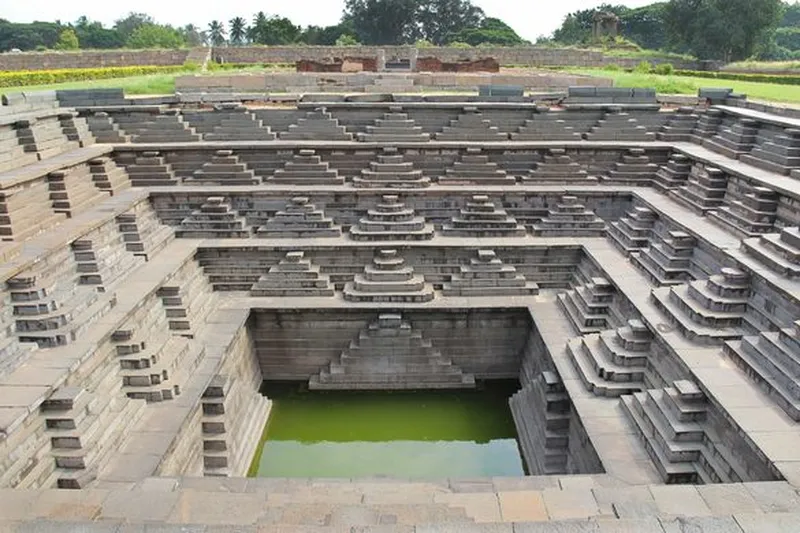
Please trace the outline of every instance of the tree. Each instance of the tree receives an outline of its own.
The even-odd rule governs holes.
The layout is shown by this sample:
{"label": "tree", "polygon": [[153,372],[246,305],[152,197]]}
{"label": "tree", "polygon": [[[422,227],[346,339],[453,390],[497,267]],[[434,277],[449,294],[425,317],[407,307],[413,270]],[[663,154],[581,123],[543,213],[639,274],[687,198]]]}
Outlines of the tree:
{"label": "tree", "polygon": [[224,45],[226,41],[226,31],[223,23],[216,20],[214,20],[209,24],[208,35],[209,39],[212,46],[216,46],[218,47]]}
{"label": "tree", "polygon": [[465,29],[479,27],[484,18],[484,13],[480,8],[475,6],[468,0],[427,0],[418,3],[417,20],[422,38],[431,42],[436,45],[441,45],[448,41],[451,35]]}
{"label": "tree", "polygon": [[796,28],[800,27],[800,3],[796,2],[792,3],[786,3],[784,14],[778,27],[789,27]]}
{"label": "tree", "polygon": [[192,24],[188,24],[177,30],[185,41],[187,46],[192,47],[206,46],[208,41],[207,34],[196,26]]}
{"label": "tree", "polygon": [[791,51],[796,51],[800,50],[800,27],[782,27],[777,29],[775,36],[776,44],[781,47]]}
{"label": "tree", "polygon": [[136,29],[126,42],[126,47],[138,49],[153,48],[179,48],[185,46],[186,42],[181,33],[177,30],[167,25],[151,24],[146,24]]}
{"label": "tree", "polygon": [[652,50],[665,49],[668,45],[668,39],[665,27],[665,15],[667,2],[660,2],[639,8],[626,10],[619,14],[621,34],[627,39],[634,42],[643,48]]}
{"label": "tree", "polygon": [[334,42],[335,46],[359,46],[360,44],[356,38],[351,35],[347,34],[343,34]]}
{"label": "tree", "polygon": [[85,49],[105,49],[120,48],[124,45],[124,41],[118,31],[116,30],[103,27],[102,23],[95,21],[91,21],[85,16],[81,16],[76,21],[73,26],[81,47]]}
{"label": "tree", "polygon": [[239,45],[243,44],[247,35],[247,28],[245,19],[241,17],[235,17],[229,21],[230,33],[230,44]]}
{"label": "tree", "polygon": [[553,35],[553,40],[562,44],[588,44],[591,40],[595,13],[599,11],[604,11],[613,13],[620,17],[629,10],[626,6],[618,5],[602,4],[596,8],[577,11],[567,15],[561,27],[556,30]]}
{"label": "tree", "polygon": [[54,48],[58,50],[76,50],[80,47],[78,38],[76,34],[74,29],[69,28],[64,30],[60,33],[58,42],[56,43]]}
{"label": "tree", "polygon": [[467,28],[449,35],[447,40],[448,44],[459,43],[466,44],[472,46],[485,45],[508,46],[522,45],[526,43],[515,31],[501,20],[494,18],[485,18],[478,28]]}
{"label": "tree", "polygon": [[783,14],[784,4],[779,0],[670,0],[665,9],[665,20],[671,42],[675,47],[692,53],[704,59],[716,59],[728,62],[748,58],[753,54],[759,44],[770,40]]}
{"label": "tree", "polygon": [[346,0],[343,21],[351,23],[357,38],[362,43],[374,45],[396,45],[415,41],[420,35],[417,19],[418,0]]}
{"label": "tree", "polygon": [[52,22],[12,23],[5,20],[0,20],[0,51],[6,51],[16,48],[24,51],[45,48],[53,48],[58,41],[61,33],[65,28],[61,24]]}
{"label": "tree", "polygon": [[115,21],[114,28],[119,34],[123,41],[127,41],[138,28],[147,25],[156,25],[155,21],[149,14],[130,12],[128,15],[121,19]]}
{"label": "tree", "polygon": [[267,17],[262,11],[255,16],[253,25],[249,29],[249,38],[253,43],[268,45],[280,45],[291,44],[297,42],[301,35],[301,28],[293,24],[289,18],[275,16]]}

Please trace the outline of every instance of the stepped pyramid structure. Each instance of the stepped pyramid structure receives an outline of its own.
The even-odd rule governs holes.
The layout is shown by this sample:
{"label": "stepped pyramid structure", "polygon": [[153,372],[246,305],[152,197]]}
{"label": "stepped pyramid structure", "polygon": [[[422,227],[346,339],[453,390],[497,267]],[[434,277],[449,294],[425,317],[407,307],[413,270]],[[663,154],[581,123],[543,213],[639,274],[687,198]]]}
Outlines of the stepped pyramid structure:
{"label": "stepped pyramid structure", "polygon": [[390,106],[388,112],[384,114],[383,118],[375,119],[375,124],[366,126],[366,133],[358,133],[358,140],[366,142],[425,142],[430,140],[430,134],[423,132],[422,127],[416,125],[414,119],[409,118],[408,114],[404,113],[402,106]]}
{"label": "stepped pyramid structure", "polygon": [[734,361],[771,396],[776,403],[796,422],[800,421],[800,390],[797,386],[796,378],[800,372],[800,319],[794,322],[793,328],[786,328],[776,332],[762,332],[758,335],[744,337],[740,340],[725,342],[725,353]]}
{"label": "stepped pyramid structure", "polygon": [[688,339],[704,344],[721,344],[726,340],[739,338],[747,332],[745,316],[751,289],[749,275],[735,268],[723,268],[720,274],[712,276],[706,281],[694,281],[686,284],[652,290],[652,301]]}
{"label": "stepped pyramid structure", "polygon": [[363,188],[424,188],[430,186],[430,178],[424,177],[421,170],[414,170],[413,163],[404,161],[403,155],[399,153],[398,149],[393,147],[385,147],[378,156],[378,162],[370,162],[370,170],[361,170],[361,176],[356,176],[353,180],[353,186]]}
{"label": "stepped pyramid structure", "polygon": [[301,149],[287,162],[282,169],[277,169],[271,177],[265,179],[266,183],[302,185],[340,185],[344,183],[344,178],[339,175],[337,170],[330,167],[329,163],[323,162],[314,149]]}
{"label": "stepped pyramid structure", "polygon": [[481,148],[467,148],[458,161],[454,163],[452,167],[446,169],[444,176],[439,177],[438,182],[443,185],[473,184],[478,185],[512,185],[516,183],[516,179],[512,176],[508,176],[506,172],[498,167],[497,163],[489,161],[489,156],[484,154]]}
{"label": "stepped pyramid structure", "polygon": [[623,326],[615,330],[609,330],[572,339],[567,344],[567,351],[581,379],[588,390],[598,396],[616,397],[644,390],[645,373],[652,340],[652,335],[647,328],[639,319],[631,319]]}
{"label": "stepped pyramid structure", "polygon": [[533,226],[534,234],[540,236],[605,236],[606,226],[604,221],[595,215],[593,211],[589,210],[574,196],[563,196],[554,208],[549,209],[547,216]]}
{"label": "stepped pyramid structure", "polygon": [[145,151],[136,157],[133,164],[129,165],[126,169],[130,177],[132,186],[136,187],[159,186],[170,186],[178,184],[179,180],[176,176],[170,164],[166,163],[164,158],[158,151]]}
{"label": "stepped pyramid structure", "polygon": [[681,154],[672,154],[666,165],[661,166],[655,175],[653,182],[654,187],[660,191],[664,192],[671,189],[675,189],[685,184],[688,180],[692,167],[691,161],[685,156]]}
{"label": "stepped pyramid structure", "polygon": [[110,157],[102,157],[101,158],[91,159],[88,163],[93,182],[97,188],[108,193],[112,196],[131,186],[127,172],[116,164]]}
{"label": "stepped pyramid structure", "polygon": [[[573,121],[566,118],[564,113],[550,112],[550,107],[545,106],[541,108],[537,107],[537,112],[533,115],[533,119],[527,119],[523,126],[519,127],[518,132],[511,132],[511,140],[516,141],[578,141],[582,140],[583,129]],[[590,124],[594,123],[600,117],[594,117]],[[568,113],[572,115],[577,113]]]}
{"label": "stepped pyramid structure", "polygon": [[663,482],[670,484],[697,483],[707,484],[720,483],[736,483],[748,477],[745,470],[735,457],[723,447],[724,440],[711,429],[712,424],[706,422],[708,406],[705,396],[696,383],[688,380],[680,380],[663,389],[652,389],[621,398],[623,409],[634,424],[637,436],[644,444],[647,452],[656,467]]}
{"label": "stepped pyramid structure", "polygon": [[760,261],[773,271],[793,279],[800,277],[800,228],[796,227],[785,228],[778,234],[768,234],[756,239],[748,239],[743,242],[743,248],[747,253]]}
{"label": "stepped pyramid structure", "polygon": [[719,225],[727,229],[739,237],[744,239],[764,234],[770,233],[777,218],[778,200],[778,194],[770,189],[765,187],[753,186],[737,200],[732,200],[729,204],[709,213],[709,218]]}
{"label": "stepped pyramid structure", "polygon": [[523,183],[532,184],[547,184],[552,183],[557,184],[561,184],[565,182],[598,182],[597,178],[588,176],[587,170],[586,172],[579,163],[573,161],[565,149],[557,148],[551,148],[544,156],[544,160],[540,162],[535,163],[535,168],[529,171],[528,175],[522,175],[521,179]]}
{"label": "stepped pyramid structure", "polygon": [[415,275],[413,267],[407,266],[404,260],[396,250],[384,250],[378,250],[371,265],[366,266],[363,273],[356,275],[353,282],[348,282],[344,288],[344,298],[349,301],[378,303],[391,302],[427,302],[434,299],[435,294],[431,285],[426,283],[424,277]]}
{"label": "stepped pyramid structure", "polygon": [[520,224],[504,210],[498,209],[488,196],[480,195],[475,195],[471,199],[450,222],[442,227],[442,233],[447,236],[499,237],[525,237],[527,232],[524,226]]}
{"label": "stepped pyramid structure", "polygon": [[284,208],[257,230],[257,236],[264,238],[311,238],[338,237],[342,235],[341,227],[337,226],[331,218],[325,216],[324,212],[320,210],[306,197],[294,197]]}
{"label": "stepped pyramid structure", "polygon": [[449,360],[398,314],[386,314],[381,315],[358,335],[341,355],[309,380],[309,389],[314,390],[392,390],[415,389],[423,382],[428,389],[458,389],[475,387],[475,380],[473,376],[464,372]]}
{"label": "stepped pyramid structure", "polygon": [[694,108],[684,106],[679,108],[661,128],[656,135],[657,139],[661,141],[672,142],[689,142],[700,117],[695,112]]}
{"label": "stepped pyramid structure", "polygon": [[176,233],[177,237],[188,238],[246,238],[251,234],[244,217],[240,216],[236,211],[232,210],[230,204],[226,202],[224,197],[210,197],[196,210],[192,211],[191,215],[184,219]]}
{"label": "stepped pyramid structure", "polygon": [[741,118],[729,128],[722,127],[717,134],[704,141],[703,145],[708,148],[714,151],[735,159],[750,152],[756,142],[759,125],[758,121],[748,118]]}
{"label": "stepped pyramid structure", "polygon": [[271,267],[267,274],[263,275],[251,289],[251,296],[258,297],[333,296],[334,290],[328,277],[320,273],[320,267],[311,263],[304,255],[303,251],[294,251],[286,254],[285,258],[281,260],[279,264]]}
{"label": "stepped pyramid structure", "polygon": [[651,141],[655,140],[656,134],[651,132],[632,115],[619,108],[607,112],[603,118],[587,133],[584,135],[587,140],[594,141]]}
{"label": "stepped pyramid structure", "polygon": [[645,273],[651,281],[659,286],[675,285],[695,279],[690,272],[691,262],[696,244],[696,239],[684,231],[668,231],[665,235],[652,231],[649,246],[639,253],[635,252],[631,254],[634,265]]}
{"label": "stepped pyramid structure", "polygon": [[644,207],[638,206],[627,212],[625,216],[610,224],[608,228],[608,234],[614,244],[627,255],[634,253],[641,252],[649,246],[653,229],[658,216],[651,209]]}
{"label": "stepped pyramid structure", "polygon": [[612,314],[611,306],[614,300],[616,291],[612,284],[607,279],[600,277],[596,277],[589,280],[586,284],[578,285],[574,289],[558,294],[558,303],[576,331],[581,335],[600,332],[614,326],[617,321]]}
{"label": "stepped pyramid structure", "polygon": [[203,134],[203,139],[207,141],[270,141],[276,139],[276,134],[244,106],[236,103],[224,103],[215,107],[215,112],[207,112],[198,114],[209,123],[207,127],[202,129],[196,125],[197,130]]}
{"label": "stepped pyramid structure", "polygon": [[191,177],[185,179],[185,183],[200,184],[233,185],[255,185],[261,183],[261,179],[255,176],[254,171],[247,168],[245,163],[240,162],[239,157],[234,154],[232,150],[219,150],[214,153],[211,161],[203,164],[201,168],[193,173]]}
{"label": "stepped pyramid structure", "polygon": [[453,274],[449,283],[445,283],[442,292],[446,296],[529,296],[538,294],[539,288],[537,284],[526,280],[525,276],[518,274],[516,268],[512,265],[506,265],[498,258],[493,250],[478,250],[476,257],[471,258],[469,264],[460,266],[458,272]]}
{"label": "stepped pyramid structure", "polygon": [[509,137],[507,133],[499,131],[497,127],[492,125],[490,120],[484,118],[477,108],[469,107],[464,109],[463,113],[456,119],[450,121],[450,125],[443,128],[443,131],[436,134],[436,139],[440,141],[499,141],[497,142],[507,141]]}
{"label": "stepped pyramid structure", "polygon": [[763,169],[781,174],[789,174],[792,170],[800,168],[800,128],[790,128],[770,137],[764,136],[758,136],[757,143],[749,153],[740,155],[739,159],[743,162]]}
{"label": "stepped pyramid structure", "polygon": [[287,131],[278,133],[280,140],[291,140],[295,141],[304,140],[324,140],[347,141],[353,140],[352,133],[347,132],[345,127],[340,125],[338,119],[333,118],[331,114],[323,106],[312,111],[307,112],[305,118],[301,118],[296,124],[292,124]]}
{"label": "stepped pyramid structure", "polygon": [[687,184],[669,192],[670,197],[688,207],[698,214],[702,215],[723,205],[727,189],[728,178],[722,170],[714,167],[704,167],[695,163],[690,172]]}
{"label": "stepped pyramid structure", "polygon": [[644,184],[654,179],[659,169],[658,165],[651,162],[644,149],[638,148],[631,148],[622,157],[622,162],[614,162],[614,166],[608,173],[608,177],[603,179],[604,182]]}
{"label": "stepped pyramid structure", "polygon": [[366,217],[360,219],[357,224],[352,226],[350,230],[350,236],[353,240],[364,241],[395,241],[412,241],[431,240],[434,235],[434,224],[427,223],[423,217],[415,216],[414,210],[405,206],[396,195],[384,195],[378,205],[368,211]]}

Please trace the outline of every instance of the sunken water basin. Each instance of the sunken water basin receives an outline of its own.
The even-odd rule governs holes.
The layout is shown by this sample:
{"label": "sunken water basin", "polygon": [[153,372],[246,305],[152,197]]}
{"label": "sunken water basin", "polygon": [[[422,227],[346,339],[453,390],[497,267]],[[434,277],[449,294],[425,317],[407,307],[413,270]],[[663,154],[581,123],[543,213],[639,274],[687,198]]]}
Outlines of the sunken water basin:
{"label": "sunken water basin", "polygon": [[478,391],[303,392],[298,385],[266,383],[261,391],[273,401],[272,410],[249,473],[252,477],[334,477],[343,478],[383,476],[401,478],[419,478],[514,476],[526,475],[517,443],[515,427],[507,400],[519,388],[515,381],[484,382]]}

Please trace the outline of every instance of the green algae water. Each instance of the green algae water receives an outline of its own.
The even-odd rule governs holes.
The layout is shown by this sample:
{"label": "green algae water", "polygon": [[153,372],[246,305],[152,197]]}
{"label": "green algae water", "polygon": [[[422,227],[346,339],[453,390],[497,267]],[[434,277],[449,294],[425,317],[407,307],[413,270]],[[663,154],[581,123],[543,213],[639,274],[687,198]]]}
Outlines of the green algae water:
{"label": "green algae water", "polygon": [[523,476],[524,468],[517,444],[515,428],[507,400],[518,389],[515,382],[489,382],[479,391],[324,392],[301,391],[297,385],[266,384],[261,391],[274,402],[249,474],[255,477],[334,477],[343,478],[380,476],[417,479],[455,477]]}

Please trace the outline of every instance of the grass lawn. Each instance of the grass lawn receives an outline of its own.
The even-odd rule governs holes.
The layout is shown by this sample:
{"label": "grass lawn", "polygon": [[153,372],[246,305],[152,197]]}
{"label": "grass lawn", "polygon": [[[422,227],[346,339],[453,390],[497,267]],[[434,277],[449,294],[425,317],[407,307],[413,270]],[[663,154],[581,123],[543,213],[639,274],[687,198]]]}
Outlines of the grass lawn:
{"label": "grass lawn", "polygon": [[698,89],[705,87],[721,87],[732,88],[736,92],[747,94],[749,99],[800,104],[800,86],[738,81],[734,80],[718,80],[685,76],[666,76],[651,74],[630,73],[622,71],[612,71],[597,69],[568,69],[569,72],[613,79],[616,87],[652,87],[662,94],[697,94]]}

